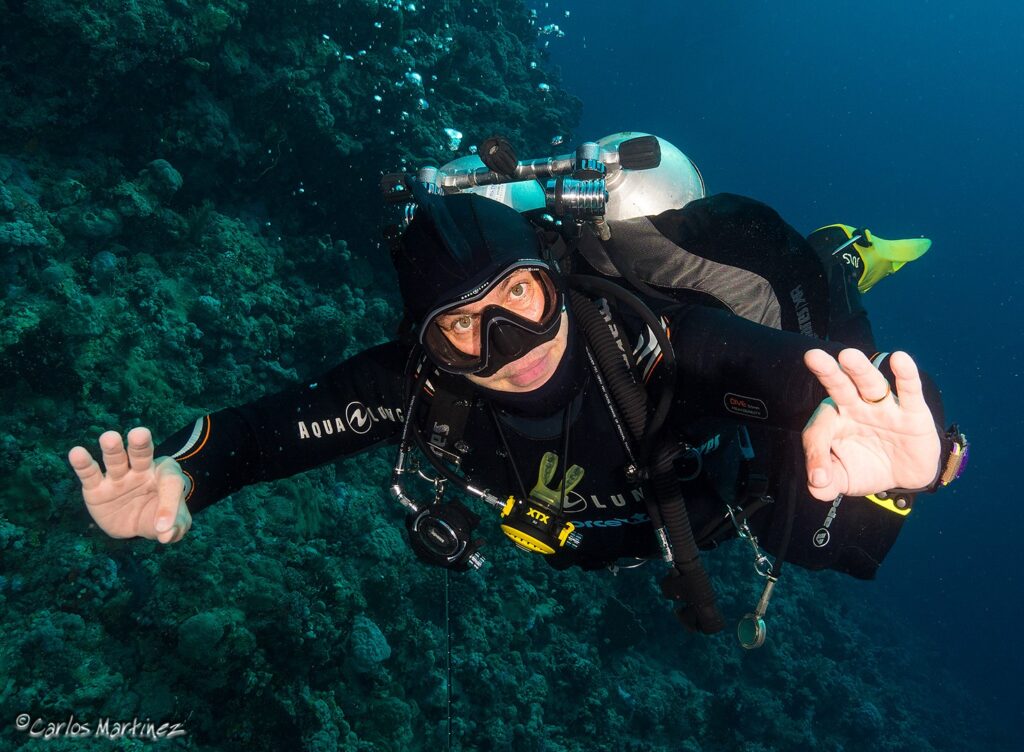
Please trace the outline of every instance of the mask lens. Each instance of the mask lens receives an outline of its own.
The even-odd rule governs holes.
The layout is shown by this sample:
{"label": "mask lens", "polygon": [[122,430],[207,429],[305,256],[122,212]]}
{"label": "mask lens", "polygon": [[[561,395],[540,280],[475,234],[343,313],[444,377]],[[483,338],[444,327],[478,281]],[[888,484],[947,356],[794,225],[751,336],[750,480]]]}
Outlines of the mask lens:
{"label": "mask lens", "polygon": [[421,341],[435,363],[445,371],[460,374],[476,373],[486,369],[496,342],[501,343],[511,338],[528,342],[531,336],[547,334],[555,326],[560,312],[559,295],[550,274],[544,267],[521,266],[500,277],[470,299],[462,300],[434,312],[422,328]]}

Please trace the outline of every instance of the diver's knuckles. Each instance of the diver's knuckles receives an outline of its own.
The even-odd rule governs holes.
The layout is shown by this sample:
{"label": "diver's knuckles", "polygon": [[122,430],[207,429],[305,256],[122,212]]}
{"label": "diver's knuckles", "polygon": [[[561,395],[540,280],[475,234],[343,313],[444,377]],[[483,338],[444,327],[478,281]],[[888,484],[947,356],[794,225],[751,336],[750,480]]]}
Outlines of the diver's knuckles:
{"label": "diver's knuckles", "polygon": [[843,372],[840,366],[835,360],[828,360],[826,361],[813,361],[806,364],[809,370],[813,373],[820,379],[825,379],[834,378]]}
{"label": "diver's knuckles", "polygon": [[814,465],[819,464],[815,460],[828,455],[828,444],[827,439],[822,433],[809,436],[804,435],[803,442],[804,453],[809,465]]}
{"label": "diver's knuckles", "polygon": [[866,363],[861,367],[844,367],[843,372],[850,379],[856,383],[860,383],[875,378],[884,378],[881,373],[871,363]]}

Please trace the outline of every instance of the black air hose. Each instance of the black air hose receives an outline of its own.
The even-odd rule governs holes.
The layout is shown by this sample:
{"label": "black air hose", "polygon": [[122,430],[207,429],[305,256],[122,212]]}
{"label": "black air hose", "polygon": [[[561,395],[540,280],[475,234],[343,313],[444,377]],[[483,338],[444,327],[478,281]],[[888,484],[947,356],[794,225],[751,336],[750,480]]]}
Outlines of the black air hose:
{"label": "black air hose", "polygon": [[574,290],[569,290],[573,313],[593,351],[597,361],[634,440],[640,442],[644,437],[647,418],[647,401],[646,390],[633,378],[625,355],[616,343],[603,317],[591,300]]}
{"label": "black air hose", "polygon": [[672,405],[675,386],[676,364],[674,350],[660,320],[640,298],[615,283],[603,278],[590,275],[577,274],[567,277],[570,285],[612,298],[633,310],[648,326],[661,347],[664,366],[668,375],[653,416],[649,421],[641,451],[644,456],[645,461],[652,451],[653,446],[670,411]]}
{"label": "black air hose", "polygon": [[[653,451],[654,457],[641,456],[640,461],[645,463],[652,459],[650,470],[658,507],[650,509],[655,527],[664,526],[672,548],[673,567],[661,584],[666,598],[685,604],[676,613],[686,629],[711,635],[725,628],[725,621],[717,607],[714,590],[700,559],[674,464],[678,447],[674,442],[666,441]],[[591,301],[574,290],[569,290],[573,310],[609,384],[609,388],[636,440],[640,442],[645,454],[650,453],[657,437],[646,433],[647,401],[645,387],[635,380],[603,317]],[[675,363],[671,347],[657,318],[647,309],[644,318],[655,333],[665,339],[664,350],[667,363],[671,365],[673,379]],[[672,383],[660,402],[650,429],[658,432],[670,408]],[[570,281],[590,283],[579,285],[600,289],[604,284],[592,284],[593,279],[574,275]]]}
{"label": "black air hose", "polygon": [[707,634],[719,633],[725,626],[725,621],[717,607],[714,591],[709,577],[703,567],[673,461],[678,454],[677,447],[673,442],[664,442],[656,452],[652,468],[652,481],[663,521],[668,532],[673,554],[673,567],[661,583],[662,591],[667,598],[684,604],[677,612],[677,616],[687,629]]}

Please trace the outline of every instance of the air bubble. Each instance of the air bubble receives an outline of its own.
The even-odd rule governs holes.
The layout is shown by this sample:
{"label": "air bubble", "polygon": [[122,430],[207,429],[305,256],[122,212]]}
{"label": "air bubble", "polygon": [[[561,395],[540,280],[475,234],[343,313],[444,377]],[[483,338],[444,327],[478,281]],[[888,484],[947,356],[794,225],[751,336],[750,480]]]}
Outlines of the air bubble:
{"label": "air bubble", "polygon": [[463,133],[453,128],[445,128],[444,131],[448,138],[448,148],[452,151],[456,151],[461,143],[463,137]]}

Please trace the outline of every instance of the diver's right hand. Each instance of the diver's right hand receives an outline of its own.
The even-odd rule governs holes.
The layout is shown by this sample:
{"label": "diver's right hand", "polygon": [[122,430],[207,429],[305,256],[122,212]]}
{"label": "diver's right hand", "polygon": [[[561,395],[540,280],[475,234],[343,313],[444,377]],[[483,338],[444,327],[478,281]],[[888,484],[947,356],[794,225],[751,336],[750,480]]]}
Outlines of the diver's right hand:
{"label": "diver's right hand", "polygon": [[82,484],[82,492],[87,509],[97,525],[113,538],[125,538],[138,536],[166,543],[178,542],[190,528],[192,520],[185,502],[186,477],[173,457],[163,457],[154,462],[154,448],[151,433],[146,427],[136,427],[127,434],[128,448],[126,453],[120,434],[115,431],[107,431],[98,438],[107,472],[103,473],[98,464],[84,447],[76,446],[69,451],[68,458]]}

